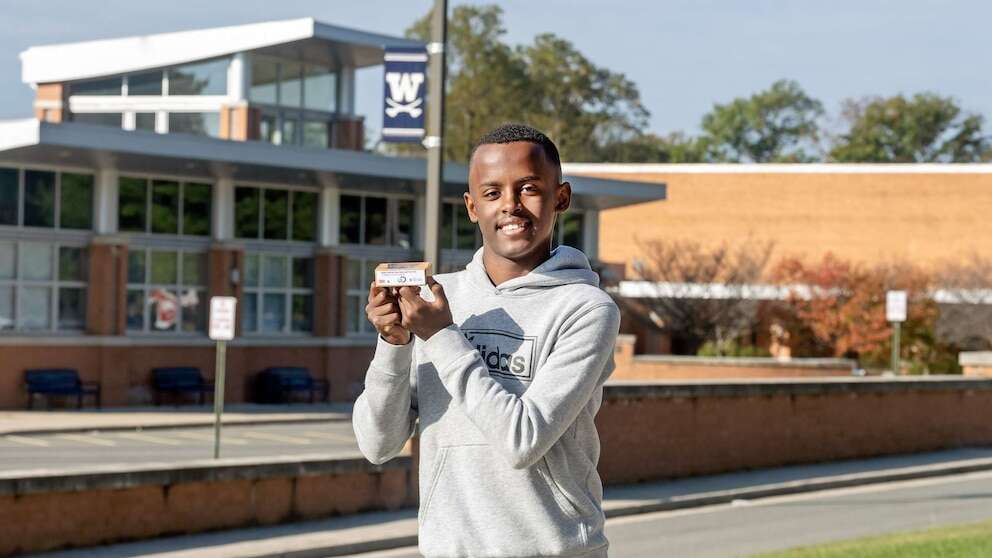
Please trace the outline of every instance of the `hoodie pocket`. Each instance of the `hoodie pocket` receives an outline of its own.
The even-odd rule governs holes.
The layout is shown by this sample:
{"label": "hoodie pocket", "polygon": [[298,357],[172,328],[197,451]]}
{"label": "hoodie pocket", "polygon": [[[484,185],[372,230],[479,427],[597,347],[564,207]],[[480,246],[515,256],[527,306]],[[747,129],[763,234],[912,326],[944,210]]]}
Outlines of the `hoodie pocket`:
{"label": "hoodie pocket", "polygon": [[589,545],[589,528],[579,510],[569,499],[552,476],[544,458],[529,468],[514,469],[486,445],[466,445],[440,448],[429,476],[423,480],[431,482],[420,512],[420,551],[427,555],[484,555],[517,556],[573,554]]}

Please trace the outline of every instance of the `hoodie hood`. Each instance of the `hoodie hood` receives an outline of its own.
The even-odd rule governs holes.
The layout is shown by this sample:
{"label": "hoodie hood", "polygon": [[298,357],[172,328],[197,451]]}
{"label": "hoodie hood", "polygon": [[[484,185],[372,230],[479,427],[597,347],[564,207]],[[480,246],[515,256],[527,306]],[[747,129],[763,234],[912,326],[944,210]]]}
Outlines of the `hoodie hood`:
{"label": "hoodie hood", "polygon": [[599,277],[591,268],[588,260],[584,253],[572,247],[561,245],[554,249],[548,259],[526,275],[509,280],[495,287],[485,269],[483,261],[483,248],[479,248],[466,268],[474,283],[487,292],[502,294],[530,294],[533,290],[572,284],[587,284],[595,287],[599,287]]}

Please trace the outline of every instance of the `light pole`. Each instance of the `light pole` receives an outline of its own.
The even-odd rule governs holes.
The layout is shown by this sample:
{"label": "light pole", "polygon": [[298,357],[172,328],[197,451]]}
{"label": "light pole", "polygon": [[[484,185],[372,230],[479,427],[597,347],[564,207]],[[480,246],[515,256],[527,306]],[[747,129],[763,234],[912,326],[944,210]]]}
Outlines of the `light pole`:
{"label": "light pole", "polygon": [[428,151],[427,164],[424,251],[425,260],[431,263],[434,273],[440,273],[441,257],[440,223],[441,207],[441,193],[443,182],[443,142],[445,79],[445,60],[447,0],[435,0],[432,16],[431,41],[427,47],[429,56],[427,126],[424,144]]}

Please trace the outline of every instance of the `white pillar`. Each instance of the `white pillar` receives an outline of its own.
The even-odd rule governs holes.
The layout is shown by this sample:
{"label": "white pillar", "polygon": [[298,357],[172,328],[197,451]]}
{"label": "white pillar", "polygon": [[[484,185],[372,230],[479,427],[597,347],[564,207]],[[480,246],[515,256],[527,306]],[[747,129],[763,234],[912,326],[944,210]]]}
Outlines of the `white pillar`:
{"label": "white pillar", "polygon": [[118,230],[118,170],[113,168],[99,168],[95,176],[95,194],[93,202],[93,213],[96,226],[96,234],[101,235],[115,234]]}
{"label": "white pillar", "polygon": [[232,58],[228,70],[228,96],[233,104],[246,101],[248,97],[251,79],[251,67],[248,55],[244,52],[238,52]]}
{"label": "white pillar", "polygon": [[589,209],[584,211],[583,227],[582,236],[584,252],[590,260],[598,259],[599,227],[599,211],[595,209]]}
{"label": "white pillar", "polygon": [[318,243],[320,247],[330,247],[339,245],[340,225],[340,190],[334,185],[326,184],[322,186],[319,196],[318,227]]}
{"label": "white pillar", "polygon": [[339,82],[338,89],[337,110],[340,114],[349,115],[354,115],[355,111],[355,69],[352,67],[342,67],[338,73],[338,78]]}
{"label": "white pillar", "polygon": [[217,179],[212,189],[212,204],[211,235],[214,240],[219,241],[230,240],[234,238],[234,180],[225,176]]}

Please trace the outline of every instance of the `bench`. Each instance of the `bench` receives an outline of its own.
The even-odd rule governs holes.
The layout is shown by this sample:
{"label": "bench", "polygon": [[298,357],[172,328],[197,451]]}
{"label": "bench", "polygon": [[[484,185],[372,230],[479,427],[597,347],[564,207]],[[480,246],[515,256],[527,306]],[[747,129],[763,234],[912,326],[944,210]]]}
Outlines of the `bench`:
{"label": "bench", "polygon": [[49,369],[30,369],[25,371],[25,379],[28,395],[28,409],[32,409],[35,395],[49,396],[54,395],[76,395],[78,408],[82,408],[84,396],[90,395],[94,396],[97,409],[101,406],[100,386],[99,382],[82,382],[77,369],[59,368],[51,368]]}
{"label": "bench", "polygon": [[193,367],[158,367],[152,369],[153,381],[155,392],[155,404],[160,406],[162,393],[173,393],[177,394],[188,393],[197,393],[199,404],[204,404],[206,394],[214,392],[214,384],[205,380],[202,376],[199,368]]}
{"label": "bench", "polygon": [[329,396],[329,385],[327,381],[313,378],[306,367],[271,367],[261,371],[256,380],[256,400],[262,403],[277,403],[290,402],[293,394],[303,392],[308,394],[310,403],[314,403],[316,396],[320,395],[323,401],[327,401]]}

